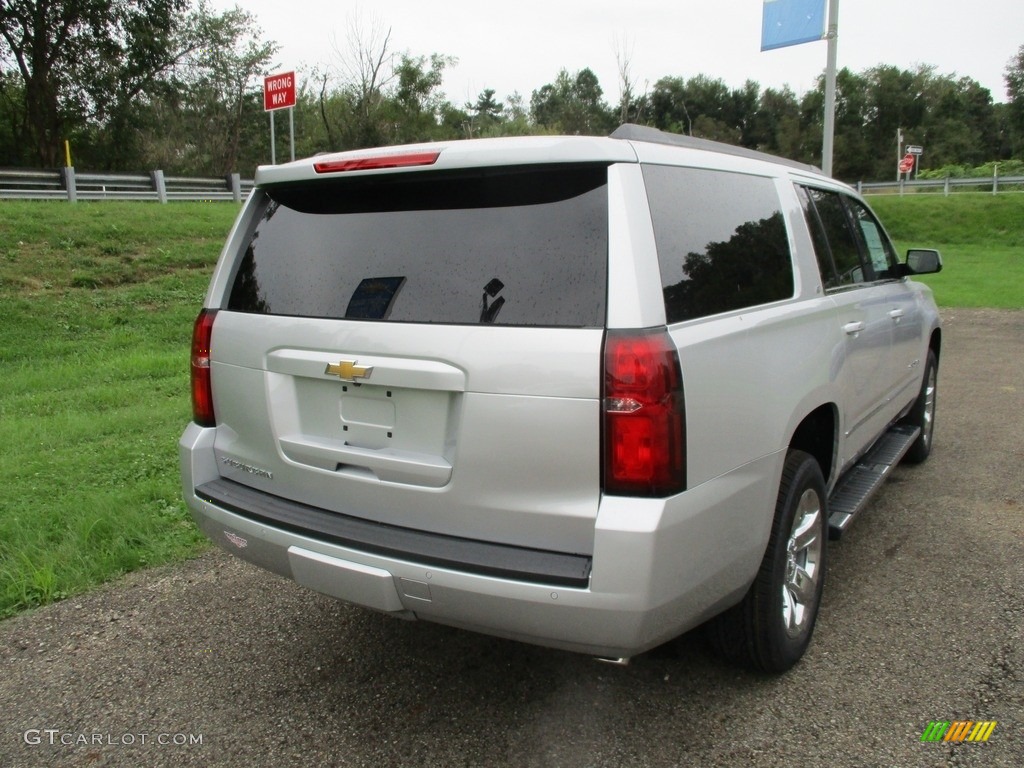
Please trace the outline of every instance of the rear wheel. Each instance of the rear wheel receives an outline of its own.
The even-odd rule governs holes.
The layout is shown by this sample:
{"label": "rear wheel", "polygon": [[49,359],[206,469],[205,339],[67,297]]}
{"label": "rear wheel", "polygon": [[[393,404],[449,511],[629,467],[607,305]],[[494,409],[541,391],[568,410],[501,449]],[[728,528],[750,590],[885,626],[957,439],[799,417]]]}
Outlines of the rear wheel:
{"label": "rear wheel", "polygon": [[905,455],[904,461],[913,464],[922,463],[928,458],[932,444],[936,410],[937,388],[937,360],[933,351],[929,349],[921,390],[911,410],[904,419],[903,423],[920,428],[920,433],[917,439]]}
{"label": "rear wheel", "polygon": [[729,659],[765,672],[778,673],[786,671],[801,658],[810,642],[820,605],[825,576],[827,528],[827,497],[820,467],[813,457],[803,451],[790,451],[784,466],[770,539],[758,574],[742,602],[715,619],[709,626],[713,642]]}

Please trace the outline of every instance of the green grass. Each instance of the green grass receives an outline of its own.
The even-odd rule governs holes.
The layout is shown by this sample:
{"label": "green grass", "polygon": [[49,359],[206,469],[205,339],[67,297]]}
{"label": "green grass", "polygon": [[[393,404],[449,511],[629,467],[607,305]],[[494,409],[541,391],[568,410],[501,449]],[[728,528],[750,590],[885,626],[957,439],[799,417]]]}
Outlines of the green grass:
{"label": "green grass", "polygon": [[[205,546],[181,499],[176,442],[189,417],[188,357],[191,328],[221,246],[238,210],[232,204],[4,202],[0,226],[0,302],[4,327],[0,339],[0,422],[3,428],[0,469],[0,617],[71,595],[130,570],[191,556]],[[901,247],[939,247],[947,266],[941,274],[927,278],[942,305],[1024,308],[1024,195],[962,195],[942,196],[873,197],[871,202]]]}
{"label": "green grass", "polygon": [[0,295],[5,329],[0,337],[0,410],[4,439],[0,454],[0,616],[70,595],[124,572],[191,555],[204,545],[182,502],[175,441],[189,418],[188,354],[191,325],[202,299],[217,256],[238,208],[229,204],[189,204],[6,202],[0,224]]}
{"label": "green grass", "polygon": [[868,199],[903,253],[910,247],[938,248],[942,254],[944,267],[940,274],[915,278],[932,286],[938,305],[945,307],[983,307],[1013,309],[1024,309],[1024,193],[1006,193],[995,196],[981,193],[960,193],[947,197],[935,194],[873,196]]}

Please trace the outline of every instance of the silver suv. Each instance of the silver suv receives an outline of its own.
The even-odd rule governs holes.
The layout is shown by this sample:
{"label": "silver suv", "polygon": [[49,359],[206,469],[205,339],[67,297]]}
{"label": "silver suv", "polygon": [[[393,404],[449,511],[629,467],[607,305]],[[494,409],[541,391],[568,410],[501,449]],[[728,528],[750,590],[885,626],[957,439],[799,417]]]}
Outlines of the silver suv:
{"label": "silver suv", "polygon": [[258,170],[255,187],[226,243],[195,328],[192,352],[194,419],[179,442],[185,498],[201,528],[214,542],[240,557],[331,596],[376,610],[621,661],[703,623],[726,655],[761,670],[783,671],[799,660],[810,640],[821,599],[828,534],[839,535],[900,458],[923,461],[931,447],[941,330],[930,290],[907,277],[942,268],[937,251],[912,251],[901,264],[883,227],[856,193],[811,168],[750,151],[626,125],[607,138],[557,137],[483,140],[346,152]]}

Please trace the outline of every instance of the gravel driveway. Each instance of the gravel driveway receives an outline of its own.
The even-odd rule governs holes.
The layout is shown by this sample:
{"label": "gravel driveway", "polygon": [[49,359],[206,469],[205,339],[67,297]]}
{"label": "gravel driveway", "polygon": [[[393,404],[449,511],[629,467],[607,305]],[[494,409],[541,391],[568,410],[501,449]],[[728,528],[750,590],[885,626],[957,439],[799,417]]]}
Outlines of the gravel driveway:
{"label": "gravel driveway", "polygon": [[[801,664],[781,678],[757,677],[720,663],[694,634],[637,658],[626,668],[607,666],[579,656],[498,640],[428,624],[402,622],[341,605],[214,551],[184,564],[137,573],[100,590],[0,622],[0,766],[661,766],[1024,766],[1024,312],[947,310],[945,324],[935,448],[929,463],[899,470],[841,542],[833,543],[824,606],[811,649]],[[920,737],[930,721],[998,721],[988,743],[921,743]]]}

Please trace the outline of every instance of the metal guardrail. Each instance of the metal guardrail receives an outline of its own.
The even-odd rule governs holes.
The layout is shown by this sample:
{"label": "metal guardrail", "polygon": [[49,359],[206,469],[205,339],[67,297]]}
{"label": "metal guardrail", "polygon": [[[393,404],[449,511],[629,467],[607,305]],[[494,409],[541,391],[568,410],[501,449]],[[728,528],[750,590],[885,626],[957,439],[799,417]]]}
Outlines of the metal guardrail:
{"label": "metal guardrail", "polygon": [[[57,170],[0,169],[0,199],[58,199],[73,202],[80,200],[154,200],[164,203],[174,200],[197,201],[231,201],[239,203],[253,188],[253,180],[241,180],[238,174],[230,174],[223,178],[197,178],[166,176],[159,170],[144,174],[120,174],[76,173],[74,167]],[[947,197],[955,189],[973,189],[995,194],[1009,187],[1024,188],[1024,175],[987,178],[954,178],[891,182],[857,182],[857,189],[863,194],[891,192],[942,191]]]}
{"label": "metal guardrail", "polygon": [[920,190],[925,192],[941,190],[945,196],[949,196],[955,189],[962,189],[972,188],[976,191],[997,194],[1001,191],[1011,191],[1006,187],[1017,187],[1019,192],[1024,184],[1024,176],[1007,176],[1005,177],[973,178],[953,178],[890,182],[858,182],[856,186],[859,192],[863,194],[898,191],[901,196],[908,191],[915,192]]}
{"label": "metal guardrail", "polygon": [[74,167],[57,170],[0,169],[0,199],[49,199],[73,202],[80,200],[150,200],[165,203],[176,200],[191,201],[229,201],[240,203],[253,187],[253,180],[241,180],[239,174],[230,174],[222,178],[198,178],[166,176],[159,170],[144,174],[124,174],[76,173]]}

